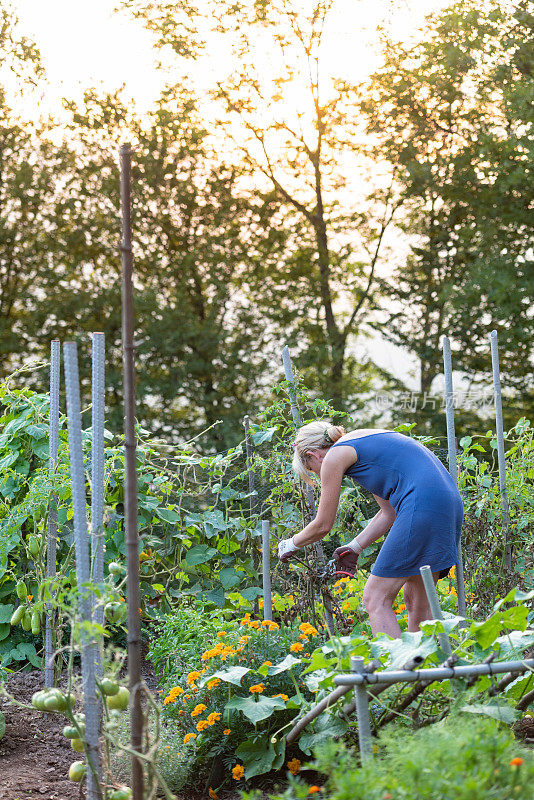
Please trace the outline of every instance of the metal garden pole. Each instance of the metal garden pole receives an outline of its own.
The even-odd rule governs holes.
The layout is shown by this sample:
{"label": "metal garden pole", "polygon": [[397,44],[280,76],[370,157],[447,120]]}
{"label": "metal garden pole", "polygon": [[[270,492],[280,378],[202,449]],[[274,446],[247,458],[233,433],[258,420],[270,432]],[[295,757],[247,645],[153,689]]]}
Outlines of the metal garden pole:
{"label": "metal garden pole", "polygon": [[511,549],[508,537],[508,531],[510,523],[509,507],[506,486],[506,463],[504,449],[504,442],[501,387],[500,376],[498,348],[498,339],[497,330],[492,330],[490,338],[493,375],[494,398],[496,418],[497,446],[501,502],[503,525],[504,555],[504,565],[507,570],[511,570]]}
{"label": "metal garden pole", "polygon": [[[50,400],[49,421],[49,475],[52,480],[56,472],[58,463],[59,433],[59,401],[60,379],[60,341],[56,339],[51,342]],[[54,578],[56,571],[57,517],[56,497],[52,491],[49,507],[47,537],[47,556],[46,573],[48,579]],[[45,631],[45,686],[51,688],[54,684],[54,650],[52,638],[52,603],[47,603],[46,608]]]}
{"label": "metal garden pole", "polygon": [[[103,515],[104,493],[104,425],[105,403],[105,333],[93,333],[92,342],[92,475],[91,498],[91,557],[93,582],[97,584],[103,584],[104,544]],[[103,625],[104,619],[104,606],[94,598],[93,607],[93,618],[96,623]],[[103,677],[103,642],[100,640],[97,665],[97,677]]]}
{"label": "metal garden pole", "polygon": [[[458,473],[456,451],[454,409],[454,401],[450,341],[447,336],[442,336],[445,384],[445,403],[448,449],[449,471],[456,484],[458,484]],[[458,561],[456,575],[458,607],[459,615],[466,617],[465,583],[464,577],[462,545],[461,537],[457,547]]]}
{"label": "metal garden pole", "polygon": [[[249,500],[250,514],[251,522],[254,517],[257,505],[257,496],[255,493],[255,479],[254,472],[252,468],[253,446],[249,430],[250,422],[249,416],[245,415],[243,422],[244,426],[245,438],[246,462],[247,474],[249,490]],[[259,564],[258,552],[254,540],[254,533],[252,533],[251,538],[253,565],[255,570],[258,570]],[[255,613],[258,613],[259,609],[257,605],[257,601],[255,601]]]}
{"label": "metal garden pole", "polygon": [[[430,566],[427,565],[420,567],[420,573],[422,578],[432,614],[434,619],[443,621],[443,617]],[[452,656],[452,651],[449,639],[446,633],[439,633],[438,638],[441,648],[448,656]]]}
{"label": "metal garden pole", "polygon": [[270,524],[268,520],[262,520],[262,554],[263,594],[263,601],[264,605],[263,612],[264,620],[272,620],[272,599],[271,588],[270,565]]}
{"label": "metal garden pole", "polygon": [[[125,450],[125,474],[124,501],[127,560],[128,648],[128,664],[130,699],[131,746],[134,751],[141,752],[143,744],[143,716],[141,702],[141,641],[139,567],[138,546],[135,414],[134,329],[133,290],[132,274],[133,270],[131,204],[131,144],[123,144],[120,149],[120,186],[122,221],[122,238],[120,247],[122,268],[122,317],[123,371]],[[143,800],[144,775],[142,759],[132,755],[131,767],[133,800]]]}
{"label": "metal garden pole", "polygon": [[[71,473],[77,583],[79,598],[79,610],[82,623],[92,623],[92,599],[89,586],[91,578],[90,572],[84,468],[81,429],[81,415],[77,352],[76,342],[65,342],[64,347],[64,355],[68,425],[70,469]],[[93,637],[89,637],[81,627],[81,653],[86,739],[88,757],[97,777],[93,773],[90,764],[87,774],[87,800],[101,800],[102,796],[99,785],[101,771],[98,745],[99,723],[99,715],[96,691],[95,673],[96,647]]]}
{"label": "metal garden pole", "polygon": [[[369,711],[369,698],[365,683],[362,682],[354,685],[354,691],[358,728],[359,745],[362,764],[369,760],[372,756],[372,742]],[[353,673],[362,674],[365,672],[364,657],[351,657],[351,666]]]}
{"label": "metal garden pole", "polygon": [[[297,396],[294,376],[290,354],[287,344],[283,349],[282,354],[282,358],[286,380],[288,380],[291,411],[295,427],[299,426],[301,422],[301,416],[297,401]],[[323,600],[325,612],[325,618],[328,629],[332,636],[335,634],[335,628],[331,600],[327,594],[323,594]],[[316,515],[316,509],[314,496],[312,488],[304,483],[304,494],[308,508],[310,519],[314,519]],[[320,542],[316,542],[313,546],[317,555],[317,559],[320,564],[324,564],[325,560],[323,548]]]}

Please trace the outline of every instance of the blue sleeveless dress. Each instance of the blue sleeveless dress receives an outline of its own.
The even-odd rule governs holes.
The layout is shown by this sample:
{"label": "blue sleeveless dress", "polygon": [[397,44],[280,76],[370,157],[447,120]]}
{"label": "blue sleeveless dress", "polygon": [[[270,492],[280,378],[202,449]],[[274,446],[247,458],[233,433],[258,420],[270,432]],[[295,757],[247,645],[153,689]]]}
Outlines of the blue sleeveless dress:
{"label": "blue sleeveless dress", "polygon": [[336,443],[333,447],[351,445],[359,457],[345,474],[370,492],[389,501],[396,513],[396,518],[386,537],[371,572],[378,577],[400,577],[418,575],[420,566],[429,565],[433,572],[440,571],[443,577],[458,560],[457,553],[464,513],[462,498],[453,479],[441,461],[426,447],[414,439],[398,432],[386,431]]}

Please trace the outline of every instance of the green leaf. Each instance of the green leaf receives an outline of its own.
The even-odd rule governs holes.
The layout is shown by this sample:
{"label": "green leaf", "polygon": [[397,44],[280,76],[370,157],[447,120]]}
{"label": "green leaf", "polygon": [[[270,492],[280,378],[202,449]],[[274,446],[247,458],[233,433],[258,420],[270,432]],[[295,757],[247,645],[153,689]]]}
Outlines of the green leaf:
{"label": "green leaf", "polygon": [[189,549],[186,554],[185,560],[188,566],[194,566],[209,561],[212,557],[216,555],[218,551],[216,549],[204,544],[200,544]]}
{"label": "green leaf", "polygon": [[262,431],[257,431],[252,434],[252,441],[255,446],[271,441],[277,429],[276,427],[272,427]]}
{"label": "green leaf", "polygon": [[433,636],[429,636],[420,631],[416,632],[403,631],[400,638],[392,640],[386,637],[379,639],[371,644],[373,657],[378,657],[385,653],[389,653],[392,662],[387,666],[391,669],[396,669],[400,667],[413,657],[420,656],[425,659],[431,654],[437,652],[438,648],[438,644]]}
{"label": "green leaf", "polygon": [[175,511],[171,509],[163,508],[159,507],[155,509],[155,511],[157,516],[162,520],[170,524],[176,524],[180,519],[180,515]]}
{"label": "green leaf", "polygon": [[240,591],[242,597],[249,602],[253,602],[257,596],[263,596],[263,592],[262,588],[255,586],[251,586],[253,587],[248,587]]}
{"label": "green leaf", "polygon": [[238,585],[241,581],[241,577],[238,575],[233,567],[226,567],[220,571],[219,578],[224,588],[228,590]]}
{"label": "green leaf", "polygon": [[231,699],[226,705],[226,709],[234,709],[240,711],[254,724],[271,716],[274,711],[278,709],[285,709],[285,702],[280,698],[260,697],[256,700],[252,696],[246,697],[240,697],[238,696]]}
{"label": "green leaf", "polygon": [[269,667],[269,676],[276,675],[286,671],[296,664],[300,664],[301,662],[299,658],[295,658],[293,655],[289,654],[284,658],[284,660],[275,665]]}
{"label": "green leaf", "polygon": [[462,706],[459,710],[474,714],[479,714],[488,716],[506,724],[511,724],[518,718],[519,712],[506,703],[497,701],[498,702],[484,705],[480,704],[468,706]]}
{"label": "green leaf", "polygon": [[41,440],[37,441],[33,440],[32,443],[32,449],[36,456],[42,460],[46,461],[49,457],[49,447],[48,440],[44,441]]}
{"label": "green leaf", "polygon": [[344,735],[348,728],[347,722],[335,716],[327,714],[323,714],[318,719],[312,731],[309,731],[301,736],[298,743],[301,750],[310,756],[311,748],[315,748],[319,744],[330,739],[338,738]]}
{"label": "green leaf", "polygon": [[218,607],[223,608],[225,603],[225,596],[224,591],[222,587],[217,587],[205,593],[205,597],[206,601],[212,603]]}
{"label": "green leaf", "polygon": [[9,622],[14,610],[14,604],[2,604],[0,607],[0,622],[1,624]]}
{"label": "green leaf", "polygon": [[10,635],[11,631],[11,625],[8,623],[3,623],[5,624],[0,624],[0,641],[2,641],[8,637]]}
{"label": "green leaf", "polygon": [[220,671],[213,674],[210,678],[216,677],[226,682],[240,687],[242,679],[251,669],[239,666],[235,666],[227,671]]}
{"label": "green leaf", "polygon": [[263,738],[256,741],[252,740],[248,740],[242,743],[236,750],[236,754],[243,762],[245,769],[245,775],[246,779],[270,772],[273,767],[275,760],[279,762],[279,754],[269,739],[267,744]]}
{"label": "green leaf", "polygon": [[534,677],[533,673],[529,673],[526,675],[520,675],[505,689],[506,697],[517,701],[528,692],[532,690],[534,683]]}
{"label": "green leaf", "polygon": [[0,710],[0,740],[2,739],[5,733],[6,727],[5,719],[4,716]]}
{"label": "green leaf", "polygon": [[477,642],[482,649],[488,649],[498,636],[502,626],[499,614],[490,616],[484,623],[475,623],[477,622],[471,623],[470,634],[474,636]]}
{"label": "green leaf", "polygon": [[17,460],[18,456],[18,451],[9,451],[0,461],[0,473],[7,469]]}

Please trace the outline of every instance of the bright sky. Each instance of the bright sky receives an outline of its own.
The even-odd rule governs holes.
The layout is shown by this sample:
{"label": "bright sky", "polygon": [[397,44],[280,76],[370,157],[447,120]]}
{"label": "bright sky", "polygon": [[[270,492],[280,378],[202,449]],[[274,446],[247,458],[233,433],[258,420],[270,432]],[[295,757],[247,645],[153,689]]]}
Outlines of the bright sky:
{"label": "bright sky", "polygon": [[[148,110],[163,86],[172,77],[179,81],[178,67],[170,76],[156,69],[158,54],[153,48],[152,34],[145,30],[140,22],[132,19],[125,13],[113,13],[118,0],[10,0],[20,19],[20,31],[34,40],[39,48],[45,65],[48,81],[39,104],[28,94],[16,101],[22,115],[36,117],[44,113],[58,114],[62,97],[77,98],[85,88],[93,86],[113,91],[124,83],[128,94],[134,98],[139,112]],[[445,0],[337,0],[324,36],[323,63],[326,73],[351,81],[361,79],[377,64],[373,46],[377,41],[376,28],[378,24],[386,25],[398,38],[407,39],[415,35],[426,14],[445,5]],[[371,340],[358,339],[356,350],[371,350],[373,360],[402,377],[408,386],[416,388],[418,364],[404,352],[378,338]],[[215,43],[208,48],[209,53],[196,63],[186,62],[182,67],[201,90],[213,84],[213,79],[229,69],[228,52],[221,43]]]}

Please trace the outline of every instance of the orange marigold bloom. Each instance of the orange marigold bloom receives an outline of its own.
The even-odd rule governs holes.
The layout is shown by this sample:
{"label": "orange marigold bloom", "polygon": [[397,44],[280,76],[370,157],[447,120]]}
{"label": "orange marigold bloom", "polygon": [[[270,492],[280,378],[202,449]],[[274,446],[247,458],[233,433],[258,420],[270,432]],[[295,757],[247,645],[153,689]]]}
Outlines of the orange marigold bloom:
{"label": "orange marigold bloom", "polygon": [[178,715],[181,716],[184,714],[183,708],[182,710],[181,708],[178,712]]}
{"label": "orange marigold bloom", "polygon": [[222,638],[223,637],[226,635],[226,631],[219,631],[218,633],[217,631],[217,636]]}
{"label": "orange marigold bloom", "polygon": [[188,674],[187,679],[187,683],[189,686],[193,685],[196,680],[200,677],[201,673],[198,671],[193,671]]}
{"label": "orange marigold bloom", "polygon": [[218,795],[210,786],[208,792],[209,793],[209,797],[213,799],[211,800],[218,800]]}
{"label": "orange marigold bloom", "polygon": [[196,724],[196,729],[200,732],[204,730],[208,727],[208,723],[207,720],[201,720]]}
{"label": "orange marigold bloom", "polygon": [[268,660],[264,662],[263,662],[262,666],[272,666],[272,662]]}
{"label": "orange marigold bloom", "polygon": [[236,765],[232,770],[232,775],[235,780],[239,780],[243,778],[244,774],[244,767],[241,765]]}
{"label": "orange marigold bloom", "polygon": [[250,693],[262,693],[266,687],[262,684],[258,684],[250,687],[249,690]]}
{"label": "orange marigold bloom", "polygon": [[220,684],[221,680],[217,678],[212,678],[214,679],[209,680],[207,684],[208,691],[214,688]]}
{"label": "orange marigold bloom", "polygon": [[400,613],[405,610],[406,610],[406,605],[404,604],[400,604],[397,609],[398,613]]}
{"label": "orange marigold bloom", "polygon": [[287,766],[290,771],[293,775],[296,775],[300,770],[301,765],[301,761],[297,758],[293,758],[292,760],[287,763]]}
{"label": "orange marigold bloom", "polygon": [[519,757],[514,757],[510,762],[510,766],[519,766],[524,763],[524,760],[523,759]]}
{"label": "orange marigold bloom", "polygon": [[189,740],[196,738],[197,734],[193,733],[189,733],[185,735],[184,740],[184,744],[187,744]]}
{"label": "orange marigold bloom", "polygon": [[298,652],[302,650],[303,650],[303,644],[300,642],[294,642],[290,647],[290,651],[294,652]]}
{"label": "orange marigold bloom", "polygon": [[258,620],[254,620],[249,623],[249,627],[255,629],[259,629],[260,625],[260,623]]}
{"label": "orange marigold bloom", "polygon": [[231,733],[231,729],[228,728],[223,731],[223,734],[227,736]]}
{"label": "orange marigold bloom", "polygon": [[192,717],[200,715],[203,711],[207,709],[207,705],[200,703],[195,707],[191,713]]}
{"label": "orange marigold bloom", "polygon": [[218,721],[221,719],[221,714],[218,712],[213,712],[208,715],[207,720],[208,725],[213,725]]}
{"label": "orange marigold bloom", "polygon": [[316,793],[321,791],[321,787],[314,785],[315,786],[311,786],[308,791],[308,795]]}
{"label": "orange marigold bloom", "polygon": [[271,697],[273,697],[274,698],[279,697],[286,702],[289,700],[288,696],[284,694],[277,694]]}
{"label": "orange marigold bloom", "polygon": [[299,630],[304,634],[312,636],[317,635],[318,633],[317,629],[315,627],[308,623],[303,623],[299,626]]}
{"label": "orange marigold bloom", "polygon": [[164,700],[164,705],[166,705],[174,702],[174,698],[169,697],[171,696],[166,696]]}
{"label": "orange marigold bloom", "polygon": [[299,639],[300,639],[307,642],[308,641],[308,637],[304,633],[300,633],[302,634],[299,634]]}

